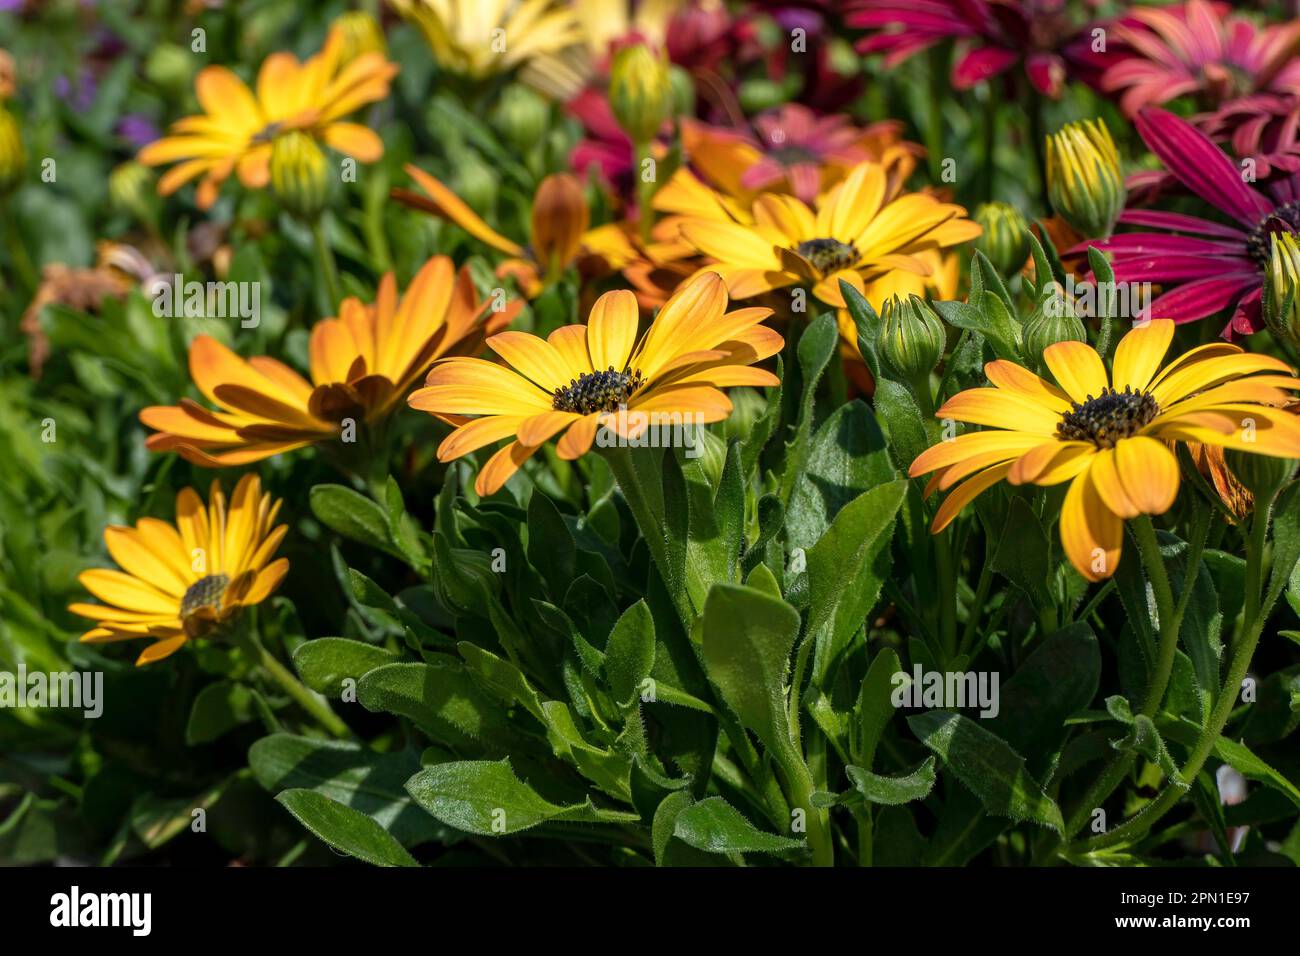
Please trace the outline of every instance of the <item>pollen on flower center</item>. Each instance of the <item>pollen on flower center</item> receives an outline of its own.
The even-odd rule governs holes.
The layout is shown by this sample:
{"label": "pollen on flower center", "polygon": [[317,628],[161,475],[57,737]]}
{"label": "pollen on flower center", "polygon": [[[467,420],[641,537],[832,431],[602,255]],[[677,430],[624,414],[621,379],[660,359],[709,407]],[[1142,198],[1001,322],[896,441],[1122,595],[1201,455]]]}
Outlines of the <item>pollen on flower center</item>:
{"label": "pollen on flower center", "polygon": [[1122,392],[1107,387],[1096,397],[1089,395],[1083,403],[1074,403],[1070,411],[1064,413],[1056,433],[1064,440],[1090,441],[1102,448],[1113,448],[1120,439],[1131,437],[1152,421],[1160,411],[1158,404],[1149,393],[1135,390],[1128,386]]}
{"label": "pollen on flower center", "polygon": [[1262,269],[1268,270],[1271,256],[1271,236],[1276,233],[1285,233],[1296,234],[1300,233],[1300,200],[1294,200],[1278,207],[1265,217],[1251,233],[1246,243],[1248,253]]}
{"label": "pollen on flower center", "polygon": [[858,260],[860,254],[853,243],[846,243],[830,238],[816,238],[801,242],[797,248],[798,254],[809,261],[820,273],[827,274],[852,267]]}
{"label": "pollen on flower center", "polygon": [[225,573],[206,575],[187,588],[182,598],[180,613],[182,619],[187,618],[201,608],[207,607],[219,611],[222,607],[222,601],[230,579]]}
{"label": "pollen on flower center", "polygon": [[569,385],[554,389],[552,406],[555,410],[583,414],[599,412],[614,412],[627,404],[630,398],[643,384],[643,377],[640,370],[630,369],[618,372],[611,365],[607,370],[585,373],[570,381]]}

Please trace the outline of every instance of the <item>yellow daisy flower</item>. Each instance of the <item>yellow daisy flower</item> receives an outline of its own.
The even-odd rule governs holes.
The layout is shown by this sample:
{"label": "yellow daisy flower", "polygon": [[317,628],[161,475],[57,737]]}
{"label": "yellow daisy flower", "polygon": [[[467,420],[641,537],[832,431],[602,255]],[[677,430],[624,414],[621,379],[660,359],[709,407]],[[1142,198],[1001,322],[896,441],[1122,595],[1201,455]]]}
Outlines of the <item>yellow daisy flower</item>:
{"label": "yellow daisy flower", "polygon": [[1221,342],[1199,346],[1160,370],[1175,331],[1172,320],[1154,320],[1129,332],[1117,346],[1110,375],[1096,352],[1084,343],[1069,341],[1050,345],[1042,354],[1056,385],[1005,359],[991,362],[984,369],[992,387],[970,389],[956,395],[937,411],[935,416],[988,427],[930,447],[911,464],[911,477],[934,472],[926,491],[953,489],[937,511],[931,530],[941,532],[973,498],[999,481],[1047,486],[1070,481],[1060,518],[1060,536],[1066,555],[1081,575],[1093,582],[1109,577],[1119,564],[1124,519],[1165,513],[1173,504],[1180,484],[1180,468],[1171,447],[1178,442],[1197,443],[1283,458],[1300,458],[1300,419],[1281,408],[1300,383],[1286,363]]}
{"label": "yellow daisy flower", "polygon": [[771,372],[749,366],[780,351],[783,337],[760,324],[771,312],[763,307],[727,312],[728,296],[719,275],[706,273],[683,285],[667,302],[638,343],[638,307],[635,295],[626,289],[605,293],[593,304],[587,324],[561,327],[545,338],[511,330],[489,338],[487,344],[507,365],[469,357],[442,360],[430,371],[425,386],[410,395],[409,404],[458,427],[439,446],[438,459],[448,462],[506,437],[515,439],[493,455],[480,472],[475,487],[480,496],[495,493],[544,442],[563,432],[556,448],[561,459],[574,460],[589,451],[601,424],[627,439],[637,439],[655,420],[705,424],[727,418],[733,406],[721,389],[732,386],[773,386],[780,382]]}
{"label": "yellow daisy flower", "polygon": [[456,274],[450,258],[438,255],[425,264],[399,299],[394,275],[388,272],[380,282],[375,304],[364,304],[352,296],[342,302],[339,317],[323,319],[313,327],[309,343],[311,382],[276,359],[260,356],[245,360],[213,338],[201,334],[191,344],[189,360],[192,377],[202,394],[219,409],[214,411],[185,398],[176,406],[152,406],[140,411],[140,421],[157,431],[145,443],[153,451],[175,451],[191,462],[208,467],[241,465],[339,436],[346,418],[358,425],[382,419],[417,379],[440,356],[478,353],[485,337],[506,327],[523,304],[517,299],[499,311],[490,311],[488,301],[480,301],[467,268]]}
{"label": "yellow daisy flower", "polygon": [[132,528],[111,526],[105,530],[106,549],[122,570],[90,569],[79,575],[80,584],[105,604],[73,603],[68,610],[98,623],[81,637],[82,642],[103,643],[150,637],[153,642],[138,656],[137,666],[168,657],[191,639],[209,634],[216,626],[233,618],[243,608],[261,603],[278,587],[289,567],[287,558],[271,559],[287,530],[287,525],[273,526],[282,502],[262,493],[259,476],[248,474],[239,481],[228,507],[219,482],[213,481],[207,507],[191,487],[177,495],[175,524],[144,517]]}
{"label": "yellow daisy flower", "polygon": [[980,226],[966,218],[966,209],[920,192],[891,196],[886,168],[870,160],[856,166],[843,181],[819,197],[813,208],[790,195],[764,193],[755,198],[750,209],[751,223],[717,215],[735,208],[735,202],[722,196],[700,197],[713,211],[703,216],[683,218],[680,228],[681,236],[711,261],[705,267],[722,275],[732,296],[743,298],[799,284],[807,284],[819,300],[838,309],[846,307],[838,285],[842,279],[866,294],[867,284],[899,270],[926,277],[934,270],[920,255],[963,243],[980,235]]}
{"label": "yellow daisy flower", "polygon": [[212,205],[222,184],[233,172],[247,188],[264,188],[269,184],[272,144],[279,133],[296,129],[362,162],[376,162],[383,154],[383,142],[371,129],[342,119],[365,105],[388,96],[389,82],[400,69],[380,52],[366,52],[344,62],[350,46],[342,28],[332,28],[321,51],[301,64],[291,53],[279,52],[267,58],[260,67],[255,92],[230,70],[221,66],[206,67],[196,77],[196,94],[204,113],[179,120],[172,125],[169,135],[143,148],[137,158],[146,165],[176,164],[158,182],[158,193],[167,196],[189,181],[201,177],[196,201],[204,210]]}
{"label": "yellow daisy flower", "polygon": [[441,68],[474,79],[481,79],[525,65],[539,56],[556,52],[581,42],[583,34],[576,12],[557,0],[388,0],[395,11],[420,30]]}

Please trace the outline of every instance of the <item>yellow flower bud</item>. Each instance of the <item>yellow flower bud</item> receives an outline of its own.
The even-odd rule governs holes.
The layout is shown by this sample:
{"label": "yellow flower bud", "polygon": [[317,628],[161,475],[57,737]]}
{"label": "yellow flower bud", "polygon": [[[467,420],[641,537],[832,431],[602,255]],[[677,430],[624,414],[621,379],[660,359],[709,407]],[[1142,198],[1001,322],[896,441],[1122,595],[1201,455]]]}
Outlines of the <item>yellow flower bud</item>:
{"label": "yellow flower bud", "polygon": [[334,21],[332,28],[341,34],[343,43],[341,57],[341,64],[346,65],[366,53],[378,53],[386,56],[387,48],[384,33],[372,15],[364,11],[350,11],[342,14]]}
{"label": "yellow flower bud", "polygon": [[1287,233],[1281,234],[1273,233],[1271,237],[1271,254],[1267,281],[1264,289],[1263,310],[1266,323],[1275,336],[1292,350],[1300,349],[1300,245],[1295,234]]}
{"label": "yellow flower bud", "polygon": [[620,125],[635,143],[648,143],[656,134],[663,122],[671,116],[674,102],[674,92],[666,56],[653,54],[643,43],[623,47],[614,57],[610,73],[609,100],[611,108]]}
{"label": "yellow flower bud", "polygon": [[1054,209],[1072,226],[1088,238],[1108,238],[1125,203],[1126,194],[1117,150],[1106,126],[1099,120],[1087,120],[1067,125],[1046,141],[1046,169],[1049,198]]}
{"label": "yellow flower bud", "polygon": [[108,185],[110,203],[113,209],[139,219],[149,218],[153,197],[153,175],[149,169],[136,160],[127,160],[113,168],[109,174]]}
{"label": "yellow flower bud", "polygon": [[983,204],[976,209],[974,219],[983,229],[983,234],[975,239],[975,246],[987,256],[1001,275],[1005,277],[1018,273],[1025,264],[1030,254],[1029,225],[1018,209],[1007,203],[995,201]]}
{"label": "yellow flower bud", "polygon": [[14,190],[21,181],[25,166],[25,152],[20,129],[16,120],[4,107],[0,105],[0,195],[4,195]]}
{"label": "yellow flower bud", "polygon": [[299,131],[291,131],[278,136],[273,145],[270,166],[271,188],[278,201],[292,215],[307,220],[313,220],[318,217],[327,203],[329,190],[328,165],[323,152],[312,137]]}

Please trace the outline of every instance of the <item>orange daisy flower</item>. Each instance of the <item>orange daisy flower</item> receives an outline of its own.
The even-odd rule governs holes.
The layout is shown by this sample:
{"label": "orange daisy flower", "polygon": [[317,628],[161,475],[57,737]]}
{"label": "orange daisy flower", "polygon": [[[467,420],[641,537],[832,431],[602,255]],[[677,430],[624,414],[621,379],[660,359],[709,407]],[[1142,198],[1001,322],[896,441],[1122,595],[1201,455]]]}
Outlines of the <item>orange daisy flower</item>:
{"label": "orange daisy flower", "polygon": [[158,194],[167,196],[188,182],[202,176],[197,195],[198,205],[206,210],[215,201],[221,186],[233,172],[248,189],[266,188],[270,179],[269,168],[273,141],[279,133],[294,130],[305,132],[326,145],[365,163],[376,162],[383,154],[383,142],[370,128],[343,119],[364,105],[387,97],[390,81],[400,68],[378,52],[367,52],[345,62],[348,45],[344,31],[336,27],[331,29],[322,50],[302,63],[290,53],[278,52],[265,59],[259,71],[255,92],[224,66],[208,66],[196,76],[196,94],[204,114],[182,118],[173,124],[169,135],[141,149],[138,159],[147,165],[177,164],[159,179]]}
{"label": "orange daisy flower", "polygon": [[190,370],[196,386],[218,410],[212,410],[185,398],[176,406],[153,406],[140,411],[141,422],[157,431],[145,441],[152,451],[176,451],[189,461],[208,467],[240,465],[339,436],[345,423],[372,423],[382,419],[428,367],[440,357],[478,352],[485,337],[506,327],[523,304],[517,300],[494,312],[487,300],[480,301],[467,268],[456,274],[450,259],[439,255],[424,265],[399,300],[394,274],[383,276],[373,305],[351,297],[342,302],[339,317],[323,319],[313,327],[309,344],[311,383],[276,359],[260,356],[245,360],[208,335],[197,336],[190,348]]}
{"label": "orange daisy flower", "polygon": [[625,290],[606,292],[593,305],[587,324],[561,327],[544,339],[524,332],[505,332],[489,338],[487,344],[506,364],[468,357],[447,359],[432,367],[424,387],[410,394],[409,404],[457,427],[438,447],[439,460],[450,461],[507,437],[514,439],[490,458],[477,477],[475,488],[480,495],[494,494],[547,440],[562,433],[556,448],[561,459],[574,460],[589,451],[602,425],[626,439],[636,439],[655,419],[709,423],[727,418],[733,406],[721,388],[740,385],[771,386],[780,383],[774,374],[751,366],[781,350],[783,337],[760,324],[771,312],[763,307],[727,312],[728,298],[721,277],[707,272],[688,283],[670,298],[638,343],[638,308],[635,294]]}

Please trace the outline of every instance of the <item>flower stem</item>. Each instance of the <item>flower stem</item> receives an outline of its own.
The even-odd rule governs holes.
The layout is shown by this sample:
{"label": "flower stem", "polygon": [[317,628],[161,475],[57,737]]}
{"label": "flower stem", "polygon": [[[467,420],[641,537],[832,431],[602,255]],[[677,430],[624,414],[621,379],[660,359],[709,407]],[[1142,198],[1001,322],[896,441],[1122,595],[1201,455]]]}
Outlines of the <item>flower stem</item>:
{"label": "flower stem", "polygon": [[[1149,516],[1143,515],[1135,519],[1132,525],[1143,563],[1155,597],[1160,627],[1156,665],[1150,677],[1140,713],[1148,717],[1153,717],[1158,710],[1171,676],[1184,605],[1175,605],[1167,571],[1161,554],[1154,526]],[[1082,828],[1088,816],[1107,799],[1129,771],[1137,758],[1134,750],[1114,756],[1083,797],[1068,820],[1064,835],[1068,838]]]}
{"label": "flower stem", "polygon": [[257,664],[287,693],[325,729],[334,736],[344,738],[351,737],[351,731],[343,721],[329,708],[324,699],[307,688],[277,659],[265,649],[253,628],[245,626],[236,629],[235,641],[252,662]]}
{"label": "flower stem", "polygon": [[654,178],[647,180],[645,174],[645,160],[650,158],[650,143],[635,143],[634,153],[637,165],[633,172],[636,179],[636,184],[639,234],[643,244],[649,244],[653,214],[652,216],[651,204],[655,188]]}
{"label": "flower stem", "polygon": [[329,303],[330,308],[336,311],[341,300],[341,289],[337,265],[333,252],[326,239],[322,224],[322,219],[318,217],[311,222],[311,229],[315,248]]}
{"label": "flower stem", "polygon": [[[1241,619],[1241,632],[1234,642],[1234,650],[1228,673],[1211,713],[1180,772],[1183,780],[1192,781],[1205,764],[1233,711],[1241,684],[1246,675],[1271,608],[1262,607],[1259,594],[1267,532],[1273,500],[1258,500],[1247,545],[1247,556],[1245,610]],[[1170,782],[1154,800],[1126,822],[1107,833],[1101,834],[1079,845],[1077,851],[1088,852],[1134,841],[1158,822],[1174,806],[1183,790]],[[1188,576],[1197,572],[1189,563]]]}

